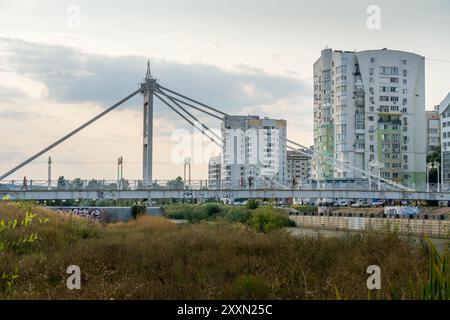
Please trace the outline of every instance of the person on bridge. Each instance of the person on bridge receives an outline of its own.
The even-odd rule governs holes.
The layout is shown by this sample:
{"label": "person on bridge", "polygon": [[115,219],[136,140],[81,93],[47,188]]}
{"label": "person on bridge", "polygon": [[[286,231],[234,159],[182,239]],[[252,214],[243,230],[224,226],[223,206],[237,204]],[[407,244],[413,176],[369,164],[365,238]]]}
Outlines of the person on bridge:
{"label": "person on bridge", "polygon": [[292,180],[292,189],[295,189],[296,187],[297,182],[295,177],[293,177]]}
{"label": "person on bridge", "polygon": [[240,180],[240,189],[242,190],[244,188],[245,184],[244,177],[241,177]]}
{"label": "person on bridge", "polygon": [[254,177],[250,176],[248,178],[248,183],[249,189],[252,189],[253,183],[253,178]]}
{"label": "person on bridge", "polygon": [[23,183],[21,189],[22,190],[28,190],[28,182],[26,177],[25,175],[23,179]]}

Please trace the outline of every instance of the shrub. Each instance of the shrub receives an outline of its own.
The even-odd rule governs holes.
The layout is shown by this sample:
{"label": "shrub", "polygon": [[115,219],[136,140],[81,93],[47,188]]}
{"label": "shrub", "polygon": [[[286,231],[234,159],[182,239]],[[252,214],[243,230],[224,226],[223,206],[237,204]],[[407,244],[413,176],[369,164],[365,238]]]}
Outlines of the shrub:
{"label": "shrub", "polygon": [[257,209],[259,206],[259,202],[255,199],[249,199],[246,204],[246,208],[252,210]]}
{"label": "shrub", "polygon": [[232,287],[233,299],[249,300],[253,300],[270,299],[270,289],[265,282],[261,278],[251,275],[245,275],[247,276],[242,276],[235,280]]}
{"label": "shrub", "polygon": [[299,211],[300,213],[309,215],[312,214],[316,214],[318,209],[317,208],[317,207],[309,205],[295,205],[291,207]]}
{"label": "shrub", "polygon": [[209,217],[213,215],[221,212],[221,207],[219,205],[215,204],[207,204],[206,207],[206,211]]}
{"label": "shrub", "polygon": [[230,222],[245,223],[248,221],[251,216],[251,213],[248,209],[244,208],[238,208],[231,207],[227,208],[226,213],[223,215],[224,219]]}
{"label": "shrub", "polygon": [[131,208],[131,213],[134,219],[135,219],[139,216],[146,214],[146,207],[142,205],[133,205]]}
{"label": "shrub", "polygon": [[68,222],[67,227],[70,233],[75,236],[84,239],[92,238],[97,236],[98,234],[98,226],[95,222],[82,218],[75,217],[77,218]]}
{"label": "shrub", "polygon": [[292,223],[287,214],[283,213],[273,207],[257,208],[252,214],[248,222],[249,226],[258,232],[266,233],[275,230],[281,229],[285,227],[292,226]]}
{"label": "shrub", "polygon": [[206,207],[204,206],[197,206],[192,209],[192,210],[187,212],[186,217],[190,222],[198,222],[202,220],[207,220],[210,216]]}

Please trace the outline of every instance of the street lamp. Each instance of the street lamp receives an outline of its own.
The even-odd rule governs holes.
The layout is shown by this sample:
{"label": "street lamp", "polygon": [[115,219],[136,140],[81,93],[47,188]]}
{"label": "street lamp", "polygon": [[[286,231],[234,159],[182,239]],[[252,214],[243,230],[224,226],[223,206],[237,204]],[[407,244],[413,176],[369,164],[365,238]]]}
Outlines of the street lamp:
{"label": "street lamp", "polygon": [[118,159],[117,176],[117,189],[120,190],[122,186],[123,172],[123,158],[121,155]]}
{"label": "street lamp", "polygon": [[369,167],[369,173],[368,177],[369,187],[369,191],[373,190],[372,189],[372,170],[373,170],[375,165],[374,164],[372,160],[371,159],[368,163]]}
{"label": "street lamp", "polygon": [[431,171],[434,167],[434,164],[432,162],[428,162],[426,168],[426,192],[429,192],[429,183],[430,169]]}
{"label": "street lamp", "polygon": [[370,180],[369,178],[370,188],[371,191],[371,180],[372,170],[376,168],[378,168],[378,175],[377,173],[378,179],[378,185],[377,183],[378,190],[381,190],[381,168],[383,165],[383,163],[379,161],[375,160],[371,160],[368,162],[369,166],[369,173]]}
{"label": "street lamp", "polygon": [[184,177],[183,175],[184,183],[185,187],[186,185],[186,170],[188,166],[188,172],[189,178],[188,183],[190,187],[191,181],[191,159],[190,157],[186,157],[184,161]]}
{"label": "street lamp", "polygon": [[437,192],[440,192],[440,163],[438,161],[434,161],[433,165],[437,172]]}

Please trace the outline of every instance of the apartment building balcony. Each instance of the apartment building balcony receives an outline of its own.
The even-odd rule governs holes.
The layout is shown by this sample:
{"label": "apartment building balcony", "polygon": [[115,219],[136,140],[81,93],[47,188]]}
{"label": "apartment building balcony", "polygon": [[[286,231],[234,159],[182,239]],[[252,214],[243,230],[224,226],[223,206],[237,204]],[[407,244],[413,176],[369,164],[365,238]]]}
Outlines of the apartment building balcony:
{"label": "apartment building balcony", "polygon": [[364,96],[365,94],[365,92],[363,88],[355,88],[355,90],[353,92],[354,95],[357,96]]}

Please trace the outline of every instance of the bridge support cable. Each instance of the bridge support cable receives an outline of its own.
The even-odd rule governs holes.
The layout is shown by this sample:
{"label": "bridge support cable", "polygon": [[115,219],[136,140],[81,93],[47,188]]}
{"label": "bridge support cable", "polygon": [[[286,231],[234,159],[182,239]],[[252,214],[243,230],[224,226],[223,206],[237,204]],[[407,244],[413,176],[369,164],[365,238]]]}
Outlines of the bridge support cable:
{"label": "bridge support cable", "polygon": [[[408,188],[385,179],[373,174],[366,171],[350,165],[344,162],[340,161],[328,156],[326,156],[315,151],[311,154],[300,149],[296,149],[296,151],[304,155],[316,160],[319,156],[321,162],[331,165],[341,167],[341,168],[346,167],[362,173],[367,177],[369,175],[374,178],[387,183],[389,187],[403,188],[408,189]],[[290,140],[287,140],[288,142],[293,144],[299,146],[304,149],[305,147],[300,144],[294,142]],[[325,158],[326,160],[322,159]]]}
{"label": "bridge support cable", "polygon": [[[338,160],[333,157],[330,157],[320,153],[316,150],[313,150],[313,154],[312,158],[317,159],[318,157],[322,158],[326,158],[328,160],[332,161],[333,165],[338,166],[345,167],[355,171],[357,171],[363,174],[367,177],[369,176],[385,183],[392,187],[398,188],[402,189],[406,191],[415,191],[413,190],[393,181],[383,178],[372,173],[351,165],[342,161]],[[307,150],[308,148],[298,143],[288,139],[286,141],[296,146]],[[304,154],[308,154],[305,151]]]}
{"label": "bridge support cable", "polygon": [[197,129],[204,135],[214,143],[220,148],[222,148],[222,146],[213,138],[207,134],[203,128],[198,127],[195,123],[190,120],[184,115],[162,98],[158,93],[154,92],[154,95],[167,106],[171,109],[192,126]]}
{"label": "bridge support cable", "polygon": [[190,98],[186,96],[169,89],[162,86],[158,84],[157,87],[163,90],[163,91],[167,91],[180,97],[187,100],[202,106],[208,109],[216,112],[224,116],[228,116],[228,114],[221,111],[221,110],[214,108],[195,100]]}
{"label": "bridge support cable", "polygon": [[55,142],[50,145],[29,158],[18,165],[1,176],[0,177],[0,181],[7,177],[34,160],[68,139],[77,133],[96,121],[115,109],[122,104],[141,92],[141,89],[138,89],[123,99],[113,105],[85,123]]}
{"label": "bridge support cable", "polygon": [[223,120],[223,118],[207,111],[191,104],[187,103],[187,102],[172,96],[167,94],[161,90],[158,90],[158,94],[159,93],[170,99],[172,102],[175,101],[180,103],[184,105],[197,110],[206,114],[219,120]]}
{"label": "bridge support cable", "polygon": [[[218,135],[207,126],[200,121],[197,117],[185,109],[185,108],[175,101],[169,96],[165,95],[166,99],[167,98],[180,109],[186,113],[188,115],[195,121],[200,124],[203,128],[216,137],[220,141],[221,141],[221,137]],[[160,91],[156,91],[160,94],[163,93]]]}

